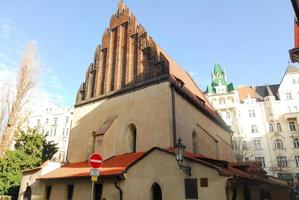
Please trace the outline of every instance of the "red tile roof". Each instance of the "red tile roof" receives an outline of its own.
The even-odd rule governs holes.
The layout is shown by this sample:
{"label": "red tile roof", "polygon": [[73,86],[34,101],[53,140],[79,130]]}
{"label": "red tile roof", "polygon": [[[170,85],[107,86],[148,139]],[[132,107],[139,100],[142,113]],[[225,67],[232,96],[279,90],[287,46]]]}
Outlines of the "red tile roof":
{"label": "red tile roof", "polygon": [[249,95],[252,98],[256,98],[256,93],[254,89],[250,87],[244,86],[243,87],[239,87],[238,90],[240,100],[243,100],[248,98]]}
{"label": "red tile roof", "polygon": [[[286,186],[288,185],[280,180],[271,179],[266,176],[260,176],[234,167],[235,165],[238,166],[245,164],[248,165],[248,163],[228,163],[227,161],[212,159],[199,154],[195,154],[187,151],[186,150],[185,155],[186,158],[213,168],[217,170],[221,175],[226,176],[230,176],[233,178],[238,178],[241,180],[247,180],[254,181],[257,183],[267,183],[277,185]],[[123,174],[131,166],[154,150],[158,150],[172,154],[174,153],[174,148],[163,149],[155,147],[146,152],[128,153],[111,157],[103,162],[103,166],[100,168],[101,175],[102,177],[115,176]],[[45,180],[50,179],[76,178],[89,177],[90,169],[87,161],[84,162],[68,164],[41,177],[39,179]],[[228,165],[223,164],[224,162]]]}
{"label": "red tile roof", "polygon": [[[138,152],[134,153],[129,153],[111,157],[103,162],[103,166],[100,168],[101,176],[113,176],[122,174],[127,168],[129,166],[132,164],[144,155],[144,152]],[[72,163],[68,164],[41,177],[38,179],[48,179],[69,178],[73,178],[88,177],[91,169],[87,161],[79,163]]]}

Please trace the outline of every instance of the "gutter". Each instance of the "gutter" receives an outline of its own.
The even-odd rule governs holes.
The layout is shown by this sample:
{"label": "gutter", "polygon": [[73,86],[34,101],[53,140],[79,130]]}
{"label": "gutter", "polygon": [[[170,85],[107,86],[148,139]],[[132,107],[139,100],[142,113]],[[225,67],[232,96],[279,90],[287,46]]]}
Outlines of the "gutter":
{"label": "gutter", "polygon": [[177,146],[176,145],[177,140],[176,127],[176,119],[175,104],[175,90],[173,85],[171,83],[171,95],[172,111],[172,121],[173,137],[173,147]]}
{"label": "gutter", "polygon": [[123,200],[123,191],[119,185],[117,184],[120,182],[116,181],[114,183],[115,188],[119,191],[119,199],[122,200]]}

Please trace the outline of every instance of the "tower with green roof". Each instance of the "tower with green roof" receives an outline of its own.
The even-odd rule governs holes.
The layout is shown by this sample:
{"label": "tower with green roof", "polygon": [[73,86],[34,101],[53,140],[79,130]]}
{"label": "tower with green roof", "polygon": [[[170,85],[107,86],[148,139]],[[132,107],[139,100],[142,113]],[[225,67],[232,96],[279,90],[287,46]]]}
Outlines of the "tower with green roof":
{"label": "tower with green roof", "polygon": [[235,87],[232,82],[228,84],[226,79],[226,75],[220,64],[215,64],[214,67],[213,73],[211,74],[212,82],[211,84],[207,86],[206,93],[207,94],[214,94],[229,93],[235,90]]}

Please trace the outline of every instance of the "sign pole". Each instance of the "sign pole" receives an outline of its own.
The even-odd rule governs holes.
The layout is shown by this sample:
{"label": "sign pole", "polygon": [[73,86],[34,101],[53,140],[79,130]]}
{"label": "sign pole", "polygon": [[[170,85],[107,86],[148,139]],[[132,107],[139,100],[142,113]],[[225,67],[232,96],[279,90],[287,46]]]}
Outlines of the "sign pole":
{"label": "sign pole", "polygon": [[94,181],[92,181],[92,185],[91,188],[92,186],[91,191],[91,200],[95,199],[93,198],[94,192]]}
{"label": "sign pole", "polygon": [[90,200],[94,200],[94,189],[95,181],[96,183],[100,174],[100,170],[98,170],[102,165],[103,164],[103,160],[101,155],[96,153],[93,153],[89,158],[89,164],[91,168],[90,172],[91,180],[92,183],[91,186],[92,187],[91,190]]}

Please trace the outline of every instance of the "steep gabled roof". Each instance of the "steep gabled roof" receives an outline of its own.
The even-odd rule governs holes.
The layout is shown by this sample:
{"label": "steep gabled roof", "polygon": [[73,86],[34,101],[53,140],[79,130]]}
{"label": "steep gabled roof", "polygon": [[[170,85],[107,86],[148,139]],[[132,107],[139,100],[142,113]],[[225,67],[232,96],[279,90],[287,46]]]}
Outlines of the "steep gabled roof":
{"label": "steep gabled roof", "polygon": [[[97,46],[95,51],[94,60],[89,66],[87,70],[85,80],[82,84],[77,94],[77,98],[75,107],[84,105],[106,98],[124,94],[133,91],[144,88],[151,85],[165,81],[169,81],[175,85],[179,85],[183,87],[185,92],[184,96],[188,99],[193,99],[197,106],[200,106],[202,111],[215,122],[228,131],[230,131],[220,116],[207,99],[190,75],[171,58],[165,52],[147,33],[144,27],[138,23],[136,18],[124,3],[120,0],[116,14],[112,15],[109,26],[102,35],[102,44]],[[122,34],[118,35],[120,31]]]}
{"label": "steep gabled roof", "polygon": [[224,72],[220,64],[219,65],[218,63],[214,65],[214,69],[213,72],[214,74],[219,73],[224,73]]}
{"label": "steep gabled roof", "polygon": [[257,96],[258,99],[259,97],[259,100],[263,101],[263,98],[269,96],[275,96],[275,99],[279,100],[278,93],[279,84],[274,84],[272,85],[268,85],[256,86],[255,89]]}
{"label": "steep gabled roof", "polygon": [[245,86],[241,86],[243,87],[239,87],[238,90],[239,95],[239,99],[242,101],[247,98],[248,98],[248,96],[252,98],[256,98],[255,90],[251,87]]}

